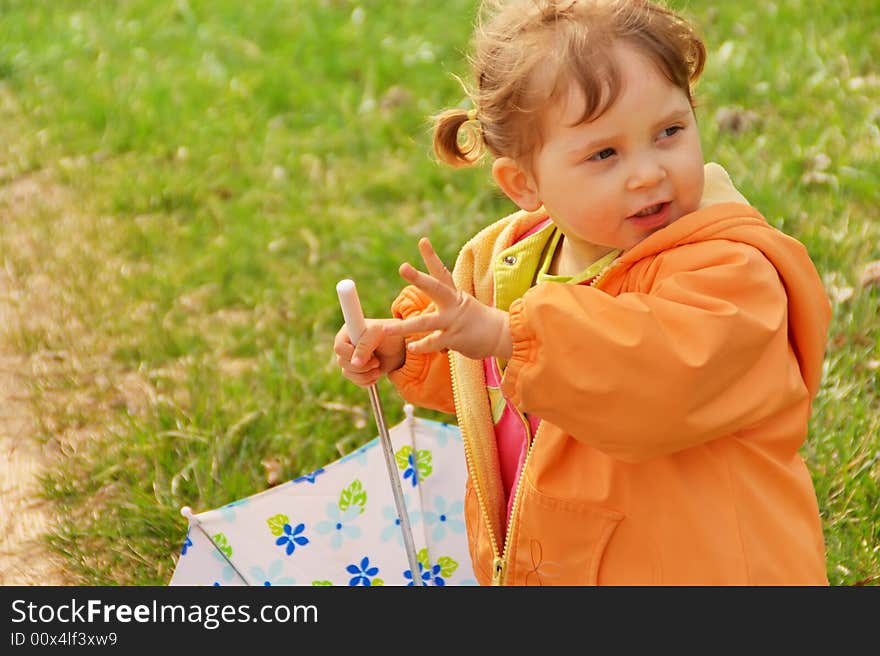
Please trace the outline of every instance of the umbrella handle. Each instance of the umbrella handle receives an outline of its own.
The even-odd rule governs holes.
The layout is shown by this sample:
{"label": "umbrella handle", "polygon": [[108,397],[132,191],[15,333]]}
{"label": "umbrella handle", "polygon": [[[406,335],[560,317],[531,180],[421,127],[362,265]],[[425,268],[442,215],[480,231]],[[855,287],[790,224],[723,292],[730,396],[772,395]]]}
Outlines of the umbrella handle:
{"label": "umbrella handle", "polygon": [[336,289],[343,315],[347,332],[352,343],[356,345],[366,328],[366,324],[362,308],[354,281],[347,279],[337,282]]}
{"label": "umbrella handle", "polygon": [[[394,498],[405,548],[414,586],[418,586],[421,579],[419,565],[416,553],[410,521],[406,507],[389,433],[384,418],[377,386],[373,384],[368,388],[372,409],[377,426]],[[346,327],[351,343],[356,344],[366,329],[365,319],[354,282],[348,278],[337,283],[336,288]]]}

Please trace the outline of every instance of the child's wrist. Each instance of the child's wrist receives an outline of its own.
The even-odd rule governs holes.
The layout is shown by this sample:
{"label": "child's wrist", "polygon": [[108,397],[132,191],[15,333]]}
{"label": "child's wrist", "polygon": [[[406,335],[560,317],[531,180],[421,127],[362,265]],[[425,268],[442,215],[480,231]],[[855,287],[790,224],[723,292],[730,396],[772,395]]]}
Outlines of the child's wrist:
{"label": "child's wrist", "polygon": [[504,359],[508,359],[512,356],[513,348],[513,343],[510,325],[510,320],[509,313],[501,310],[495,310],[498,314],[499,325],[497,342],[494,351],[494,356]]}
{"label": "child's wrist", "polygon": [[392,373],[402,368],[406,363],[407,357],[406,340],[401,338],[400,344],[400,348],[395,355],[392,362],[389,366],[387,373]]}

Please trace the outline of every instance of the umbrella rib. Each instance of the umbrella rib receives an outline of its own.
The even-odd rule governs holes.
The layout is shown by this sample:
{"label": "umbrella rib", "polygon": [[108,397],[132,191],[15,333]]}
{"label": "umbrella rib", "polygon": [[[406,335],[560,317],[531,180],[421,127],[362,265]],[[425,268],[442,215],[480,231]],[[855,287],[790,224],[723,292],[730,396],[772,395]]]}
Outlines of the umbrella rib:
{"label": "umbrella rib", "polygon": [[375,420],[379,431],[380,441],[391,485],[394,500],[397,511],[406,554],[412,577],[413,585],[416,586],[420,575],[419,563],[414,543],[412,530],[400,480],[396,466],[392,442],[385,422],[377,387],[374,383],[368,389],[370,399]]}
{"label": "umbrella rib", "polygon": [[[427,550],[429,560],[433,563],[433,558],[431,544],[428,538],[428,526],[424,516],[426,507],[423,492],[423,485],[424,481],[419,476],[415,490],[418,503],[418,508],[421,509],[421,529],[424,545]],[[417,420],[414,414],[414,407],[410,404],[406,404],[404,409],[408,425],[410,441],[413,451],[414,461],[417,456],[417,437],[418,429]]]}
{"label": "umbrella rib", "polygon": [[196,527],[211,544],[231,568],[239,578],[243,581],[246,586],[250,586],[252,585],[242,573],[238,569],[226,554],[217,544],[207,531],[203,527],[198,519],[194,515],[190,514],[188,518],[191,524]]}

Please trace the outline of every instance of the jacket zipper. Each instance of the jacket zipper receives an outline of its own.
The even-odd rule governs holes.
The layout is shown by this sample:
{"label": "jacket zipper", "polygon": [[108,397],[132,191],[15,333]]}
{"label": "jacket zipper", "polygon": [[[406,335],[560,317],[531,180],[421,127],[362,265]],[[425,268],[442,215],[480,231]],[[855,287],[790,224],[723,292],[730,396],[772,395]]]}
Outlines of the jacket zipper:
{"label": "jacket zipper", "polygon": [[597,287],[599,282],[603,279],[610,270],[619,262],[620,258],[618,257],[613,260],[606,266],[597,274],[593,278],[588,284],[589,287]]}
{"label": "jacket zipper", "polygon": [[[516,482],[514,490],[514,499],[509,518],[507,524],[502,553],[501,557],[496,560],[494,567],[493,586],[499,586],[504,585],[504,577],[506,570],[510,540],[514,520],[517,515],[521,497],[522,480],[524,477],[533,448],[538,436],[542,432],[543,424],[543,420],[530,442],[523,464],[520,474]],[[519,416],[526,421],[518,409],[517,409]],[[527,426],[529,433],[531,432],[530,428]]]}
{"label": "jacket zipper", "polygon": [[[473,479],[473,484],[482,518],[487,529],[493,556],[493,585],[502,568],[502,561],[498,551],[495,535],[482,492],[481,483],[470,446],[464,422],[459,422],[459,428],[462,434],[462,440],[467,468]],[[455,364],[453,360],[453,351],[449,352],[450,373],[454,402],[456,408],[462,407],[460,392]]]}

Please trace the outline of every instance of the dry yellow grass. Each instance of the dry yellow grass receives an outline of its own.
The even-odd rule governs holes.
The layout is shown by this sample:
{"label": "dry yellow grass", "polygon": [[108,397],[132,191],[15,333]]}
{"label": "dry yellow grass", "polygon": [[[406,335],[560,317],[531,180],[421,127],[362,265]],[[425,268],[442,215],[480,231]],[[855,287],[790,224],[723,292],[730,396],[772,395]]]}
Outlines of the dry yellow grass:
{"label": "dry yellow grass", "polygon": [[[47,529],[53,525],[53,512],[41,495],[40,477],[51,459],[58,456],[54,445],[40,443],[35,437],[38,427],[32,393],[39,359],[21,353],[11,336],[19,330],[21,320],[52,322],[53,312],[45,303],[46,295],[33,287],[45,287],[46,279],[38,277],[29,281],[35,285],[23,285],[7,264],[0,272],[0,370],[0,461],[4,462],[0,475],[0,585],[62,585],[70,583],[70,577],[64,572],[62,560],[48,551],[43,540]],[[38,204],[50,206],[55,195],[28,178],[0,187],[0,217],[7,228],[4,237],[22,247],[25,254],[29,240],[15,229],[20,224],[16,219],[33,210]],[[25,304],[36,313],[25,318],[20,311]]]}

